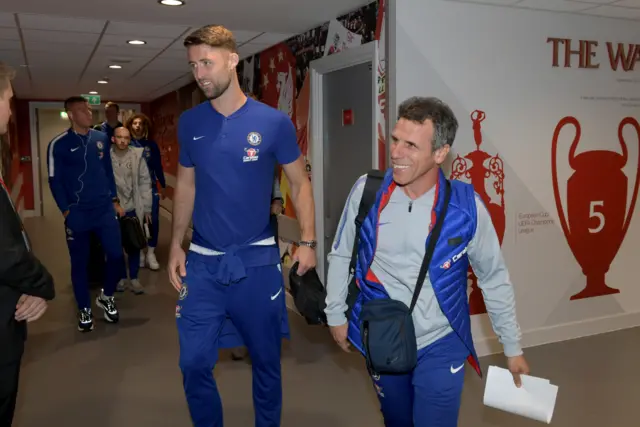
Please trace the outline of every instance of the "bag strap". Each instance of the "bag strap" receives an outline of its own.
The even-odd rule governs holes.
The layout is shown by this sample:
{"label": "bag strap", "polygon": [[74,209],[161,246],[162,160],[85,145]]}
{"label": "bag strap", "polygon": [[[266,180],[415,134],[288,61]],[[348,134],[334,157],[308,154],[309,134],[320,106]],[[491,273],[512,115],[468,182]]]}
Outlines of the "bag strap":
{"label": "bag strap", "polygon": [[359,206],[358,214],[355,220],[355,233],[351,259],[349,269],[351,275],[355,275],[357,256],[360,238],[360,230],[363,223],[371,208],[375,202],[378,190],[380,187],[385,175],[384,171],[374,169],[368,172],[361,200]]}
{"label": "bag strap", "polygon": [[430,264],[436,244],[437,243],[448,208],[451,194],[451,185],[449,181],[445,179],[446,184],[445,191],[445,198],[441,213],[437,218],[434,226],[429,236],[425,254],[419,273],[413,296],[409,310],[410,314],[412,312],[416,304]]}

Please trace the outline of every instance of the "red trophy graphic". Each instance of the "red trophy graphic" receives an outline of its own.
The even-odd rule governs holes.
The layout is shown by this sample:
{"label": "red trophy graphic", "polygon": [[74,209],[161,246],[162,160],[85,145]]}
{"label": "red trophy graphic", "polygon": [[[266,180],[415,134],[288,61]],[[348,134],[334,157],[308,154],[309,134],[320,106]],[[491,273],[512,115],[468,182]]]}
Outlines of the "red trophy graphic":
{"label": "red trophy graphic", "polygon": [[[618,137],[622,150],[621,154],[606,150],[596,150],[575,154],[581,135],[581,126],[575,117],[565,117],[557,124],[552,141],[552,176],[555,201],[561,225],[570,248],[586,277],[586,287],[569,299],[574,300],[619,293],[618,289],[609,287],[605,282],[605,276],[624,239],[632,217],[638,193],[639,177],[637,171],[630,204],[627,210],[628,179],[622,170],[628,159],[628,148],[623,136],[625,126],[630,125],[634,128],[640,142],[640,126],[634,117],[623,118],[618,127]],[[567,124],[575,127],[575,135],[569,151],[568,160],[569,166],[575,171],[567,181],[566,198],[566,218],[560,195],[557,171],[557,149],[559,134]],[[636,164],[640,167],[640,150]]]}
{"label": "red trophy graphic", "polygon": [[[503,160],[498,155],[492,156],[480,149],[482,142],[481,122],[487,117],[484,111],[476,110],[470,114],[473,125],[474,138],[477,148],[463,157],[457,156],[452,164],[452,171],[450,179],[459,179],[464,176],[473,186],[476,192],[480,196],[488,210],[499,239],[500,244],[502,244],[505,230],[504,174]],[[470,266],[467,277],[471,283],[471,291],[469,297],[470,315],[486,313],[486,309],[482,294],[477,285],[477,278]],[[486,178],[494,177],[493,188],[496,195],[500,197],[500,204],[493,202],[486,189]]]}

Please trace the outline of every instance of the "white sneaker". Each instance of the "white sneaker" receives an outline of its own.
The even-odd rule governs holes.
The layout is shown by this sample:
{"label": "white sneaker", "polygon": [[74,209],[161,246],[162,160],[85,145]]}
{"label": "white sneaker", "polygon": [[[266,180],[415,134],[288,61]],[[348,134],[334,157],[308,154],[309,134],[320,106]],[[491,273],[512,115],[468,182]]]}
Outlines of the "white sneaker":
{"label": "white sneaker", "polygon": [[123,292],[126,290],[127,286],[127,281],[124,279],[123,279],[119,281],[116,288],[116,292]]}
{"label": "white sneaker", "polygon": [[142,249],[140,252],[140,259],[139,266],[140,268],[144,268],[146,267],[145,260],[145,253]]}
{"label": "white sneaker", "polygon": [[146,261],[148,265],[151,270],[155,271],[159,270],[160,266],[154,253],[153,252],[149,252],[146,256]]}
{"label": "white sneaker", "polygon": [[139,295],[143,294],[144,293],[144,289],[138,279],[134,279],[130,281],[131,285],[131,290],[134,294]]}

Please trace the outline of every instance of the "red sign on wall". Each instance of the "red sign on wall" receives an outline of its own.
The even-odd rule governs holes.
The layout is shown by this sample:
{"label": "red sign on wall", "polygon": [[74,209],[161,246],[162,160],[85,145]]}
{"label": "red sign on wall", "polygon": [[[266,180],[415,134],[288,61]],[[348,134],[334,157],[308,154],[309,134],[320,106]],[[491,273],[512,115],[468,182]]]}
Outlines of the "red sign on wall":
{"label": "red sign on wall", "polygon": [[353,111],[350,109],[345,109],[347,110],[342,110],[342,125],[345,126],[349,126],[353,125],[354,118],[353,115]]}

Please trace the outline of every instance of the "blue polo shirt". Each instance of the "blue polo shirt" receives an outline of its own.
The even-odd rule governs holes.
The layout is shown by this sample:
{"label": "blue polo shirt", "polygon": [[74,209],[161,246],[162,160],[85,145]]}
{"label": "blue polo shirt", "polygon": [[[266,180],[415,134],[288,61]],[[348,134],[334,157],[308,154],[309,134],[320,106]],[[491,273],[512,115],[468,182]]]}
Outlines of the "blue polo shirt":
{"label": "blue polo shirt", "polygon": [[233,248],[247,245],[273,236],[273,230],[270,224],[270,207],[274,174],[276,163],[288,164],[298,159],[301,153],[297,143],[296,130],[290,118],[284,113],[264,104],[248,98],[246,103],[237,111],[226,117],[216,111],[208,101],[184,112],[179,119],[178,134],[180,147],[179,162],[183,167],[195,168],[196,189],[193,216],[194,231],[192,243],[205,248],[223,252]]}

